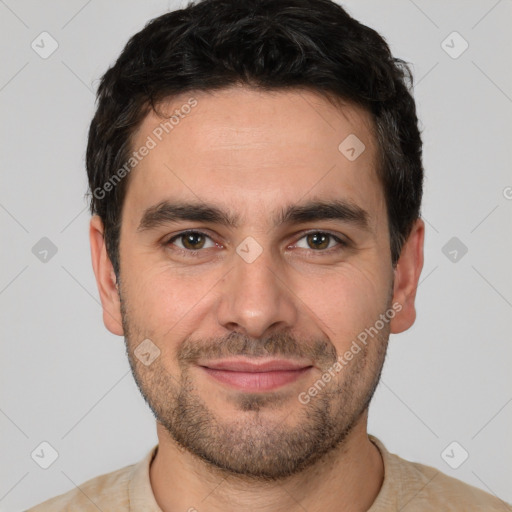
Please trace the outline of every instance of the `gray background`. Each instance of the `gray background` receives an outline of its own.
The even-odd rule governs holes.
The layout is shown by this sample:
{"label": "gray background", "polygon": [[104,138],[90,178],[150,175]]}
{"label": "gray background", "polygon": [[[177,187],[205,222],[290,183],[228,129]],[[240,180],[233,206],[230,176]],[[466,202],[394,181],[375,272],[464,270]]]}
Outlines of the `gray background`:
{"label": "gray background", "polygon": [[[157,441],[154,420],[133,382],[121,339],[105,330],[90,260],[84,160],[87,129],[94,110],[94,94],[99,78],[118,55],[128,38],[150,19],[185,3],[158,1],[74,1],[49,2],[0,0],[2,66],[0,71],[1,139],[0,219],[2,234],[0,277],[0,307],[2,338],[0,365],[0,511],[17,511],[66,491],[92,477],[138,461]],[[427,223],[426,259],[417,298],[418,322],[406,333],[392,337],[381,383],[371,408],[369,430],[400,456],[429,465],[512,502],[512,390],[510,337],[512,312],[512,217],[511,128],[512,96],[510,0],[454,1],[397,0],[384,2],[354,0],[343,3],[355,17],[384,34],[396,55],[412,63],[416,79],[415,93],[423,128],[426,180],[423,213]],[[30,454],[45,440],[60,454],[47,470],[40,468]],[[60,46],[45,60],[30,47],[43,30],[49,32]],[[440,453],[455,440],[470,456],[457,470],[447,464]],[[456,30],[470,45],[457,59],[447,54],[441,43]],[[43,263],[31,250],[42,237],[48,237],[58,250]],[[463,48],[463,41],[452,36],[444,44],[452,54]],[[461,459],[461,447],[449,452],[451,462]],[[442,248],[455,236],[458,246]],[[462,257],[461,244],[469,251]]]}

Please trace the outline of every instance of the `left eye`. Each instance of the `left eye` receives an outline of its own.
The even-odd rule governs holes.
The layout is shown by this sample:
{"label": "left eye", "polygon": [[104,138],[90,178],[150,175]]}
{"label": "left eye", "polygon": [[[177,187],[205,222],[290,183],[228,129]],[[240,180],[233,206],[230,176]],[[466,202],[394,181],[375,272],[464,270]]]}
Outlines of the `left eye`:
{"label": "left eye", "polygon": [[[344,243],[343,240],[329,233],[323,232],[311,232],[302,237],[300,240],[305,240],[306,246],[300,246],[299,243],[295,244],[298,247],[316,250],[314,251],[329,249],[333,247],[337,244],[343,247]],[[331,242],[335,242],[332,245]]]}
{"label": "left eye", "polygon": [[[207,248],[213,247],[217,245],[213,242],[209,236],[201,232],[195,231],[190,231],[181,233],[170,239],[167,243],[170,244],[177,240],[181,243],[181,247],[179,244],[176,244],[180,249],[192,251]],[[210,240],[211,245],[207,246],[206,243],[206,239]]]}

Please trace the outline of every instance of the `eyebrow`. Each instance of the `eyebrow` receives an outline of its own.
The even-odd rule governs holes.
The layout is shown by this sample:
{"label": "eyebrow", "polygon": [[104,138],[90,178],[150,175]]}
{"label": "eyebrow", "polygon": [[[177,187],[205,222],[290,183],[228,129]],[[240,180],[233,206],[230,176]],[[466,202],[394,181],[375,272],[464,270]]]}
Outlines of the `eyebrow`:
{"label": "eyebrow", "polygon": [[[226,226],[232,228],[238,228],[240,216],[222,209],[215,205],[201,202],[185,202],[165,200],[144,210],[141,220],[137,229],[140,232],[154,229],[164,224],[182,221],[190,221],[207,222]],[[310,201],[304,204],[294,204],[281,208],[273,218],[274,226],[303,223],[325,220],[335,220],[353,224],[364,230],[370,231],[368,212],[352,202],[338,199],[339,200],[318,200]]]}

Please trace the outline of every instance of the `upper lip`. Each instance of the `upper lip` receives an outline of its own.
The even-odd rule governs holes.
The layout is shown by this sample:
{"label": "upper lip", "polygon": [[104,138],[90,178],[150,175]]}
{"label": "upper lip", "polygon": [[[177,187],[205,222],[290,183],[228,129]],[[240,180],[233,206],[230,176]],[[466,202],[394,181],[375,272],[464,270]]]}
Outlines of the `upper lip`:
{"label": "upper lip", "polygon": [[199,365],[210,369],[217,370],[244,372],[256,372],[285,371],[300,370],[312,366],[309,362],[285,359],[254,358],[250,359],[230,358],[232,359],[215,360],[202,363],[200,361]]}

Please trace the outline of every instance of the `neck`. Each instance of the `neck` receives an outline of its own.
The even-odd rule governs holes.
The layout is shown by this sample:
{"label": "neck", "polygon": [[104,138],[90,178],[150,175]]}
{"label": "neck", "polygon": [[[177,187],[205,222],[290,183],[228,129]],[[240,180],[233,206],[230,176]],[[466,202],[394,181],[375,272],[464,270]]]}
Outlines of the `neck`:
{"label": "neck", "polygon": [[334,449],[314,465],[297,474],[275,482],[261,482],[226,473],[210,466],[176,444],[161,425],[157,423],[159,447],[150,469],[150,481],[156,500],[163,512],[186,511],[229,512],[243,510],[253,510],[279,512],[300,512],[311,510],[354,512],[368,510],[375,499],[382,485],[384,474],[383,463],[378,449],[369,439],[366,431],[367,423],[366,411],[341,445]]}

